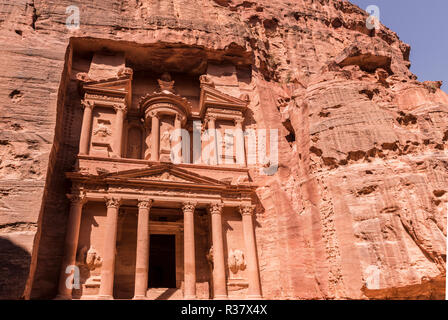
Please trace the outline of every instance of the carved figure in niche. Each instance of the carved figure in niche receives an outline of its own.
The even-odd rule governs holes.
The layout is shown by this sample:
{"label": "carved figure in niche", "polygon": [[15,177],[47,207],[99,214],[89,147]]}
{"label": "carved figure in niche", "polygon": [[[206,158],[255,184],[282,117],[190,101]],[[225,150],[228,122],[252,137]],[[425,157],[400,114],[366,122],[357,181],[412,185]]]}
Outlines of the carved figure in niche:
{"label": "carved figure in niche", "polygon": [[93,131],[94,135],[98,136],[102,138],[105,138],[112,135],[112,132],[104,122],[100,122],[99,120],[98,125]]}
{"label": "carved figure in niche", "polygon": [[167,128],[162,134],[160,140],[160,144],[162,153],[169,153],[171,150],[171,143],[170,138],[171,134],[169,130]]}
{"label": "carved figure in niche", "polygon": [[210,248],[208,253],[206,254],[206,258],[210,266],[213,267],[213,246],[210,247],[212,248]]}
{"label": "carved figure in niche", "polygon": [[133,71],[132,69],[128,67],[123,67],[125,68],[122,68],[118,71],[117,76],[120,77],[129,77],[133,75]]}
{"label": "carved figure in niche", "polygon": [[89,247],[88,251],[86,246],[84,246],[84,247],[80,249],[77,256],[77,260],[80,265],[83,265],[87,267],[91,271],[102,266],[102,259],[97,252],[93,247]]}
{"label": "carved figure in niche", "polygon": [[246,266],[246,264],[244,254],[241,250],[230,250],[228,260],[228,264],[230,269],[235,276],[240,270],[245,270]]}
{"label": "carved figure in niche", "polygon": [[76,79],[80,82],[86,82],[91,81],[90,76],[89,78],[88,73],[82,72],[76,74]]}
{"label": "carved figure in niche", "polygon": [[175,83],[172,79],[169,73],[166,72],[162,74],[161,79],[158,79],[159,87],[160,85],[160,90],[164,93],[174,93],[174,83]]}
{"label": "carved figure in niche", "polygon": [[206,75],[201,75],[200,78],[200,83],[204,85],[207,85],[213,87],[215,86],[213,81]]}

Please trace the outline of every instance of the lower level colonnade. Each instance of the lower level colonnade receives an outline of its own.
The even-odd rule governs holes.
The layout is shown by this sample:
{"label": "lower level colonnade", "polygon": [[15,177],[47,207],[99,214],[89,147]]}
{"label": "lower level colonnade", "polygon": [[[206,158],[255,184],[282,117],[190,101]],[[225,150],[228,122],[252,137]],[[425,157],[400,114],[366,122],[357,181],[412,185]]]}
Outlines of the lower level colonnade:
{"label": "lower level colonnade", "polygon": [[[76,265],[76,258],[83,207],[88,201],[85,194],[80,193],[79,195],[68,195],[71,202],[68,220],[65,242],[65,251],[60,274],[57,299],[72,299],[72,286],[73,276],[69,271],[71,267]],[[107,212],[103,251],[103,259],[101,269],[101,278],[98,299],[113,299],[115,264],[118,220],[120,205],[124,202],[122,198],[113,195],[105,197]],[[138,208],[136,258],[135,270],[134,299],[146,299],[148,288],[148,281],[150,254],[150,235],[149,226],[151,211],[155,201],[147,198],[140,198],[137,203]],[[227,299],[228,295],[227,290],[223,229],[222,225],[223,203],[217,202],[210,202],[206,206],[211,216],[211,227],[213,251],[213,299]],[[196,299],[195,221],[194,217],[198,202],[188,201],[180,203],[183,212],[184,252],[183,270],[184,276],[184,299]],[[247,299],[262,299],[257,251],[254,228],[254,205],[242,204],[238,207],[242,217],[242,225],[247,263],[248,292]]]}

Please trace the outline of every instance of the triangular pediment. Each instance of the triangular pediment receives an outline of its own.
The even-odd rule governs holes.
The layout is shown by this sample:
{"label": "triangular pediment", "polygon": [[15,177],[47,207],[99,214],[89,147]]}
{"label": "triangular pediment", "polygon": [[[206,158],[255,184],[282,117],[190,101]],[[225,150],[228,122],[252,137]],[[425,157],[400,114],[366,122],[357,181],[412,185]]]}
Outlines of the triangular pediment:
{"label": "triangular pediment", "polygon": [[148,168],[131,170],[108,174],[105,178],[117,180],[125,180],[137,182],[155,182],[166,183],[199,185],[220,186],[227,186],[229,183],[221,181],[192,172],[182,168],[174,167],[169,164],[163,164],[157,165]]}
{"label": "triangular pediment", "polygon": [[212,87],[204,84],[201,88],[200,109],[201,107],[200,113],[203,114],[209,106],[226,107],[243,111],[247,108],[247,101],[231,96],[220,91]]}
{"label": "triangular pediment", "polygon": [[107,79],[105,80],[88,82],[83,85],[83,89],[86,91],[116,91],[127,92],[130,90],[131,80],[129,79]]}

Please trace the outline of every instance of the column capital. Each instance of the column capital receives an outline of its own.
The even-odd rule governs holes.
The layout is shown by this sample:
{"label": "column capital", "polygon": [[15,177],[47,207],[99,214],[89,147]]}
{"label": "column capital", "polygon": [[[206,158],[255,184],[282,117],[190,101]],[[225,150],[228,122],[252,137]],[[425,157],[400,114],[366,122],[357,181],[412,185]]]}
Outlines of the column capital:
{"label": "column capital", "polygon": [[221,215],[222,214],[222,210],[224,206],[222,203],[213,203],[209,205],[210,212],[212,215],[217,214]]}
{"label": "column capital", "polygon": [[184,213],[187,212],[194,212],[195,209],[197,205],[197,202],[189,201],[185,202],[184,202],[182,206],[182,209]]}
{"label": "column capital", "polygon": [[83,100],[82,99],[81,104],[84,109],[88,108],[89,109],[93,109],[94,105],[94,102],[90,100]]}
{"label": "column capital", "polygon": [[243,216],[252,216],[254,213],[255,207],[257,206],[253,205],[241,205],[239,208],[240,214]]}
{"label": "column capital", "polygon": [[183,122],[185,118],[184,116],[179,113],[176,113],[175,118],[175,120],[180,121],[178,122]]}
{"label": "column capital", "polygon": [[108,197],[103,198],[105,199],[107,208],[116,208],[118,209],[121,204],[122,198]]}
{"label": "column capital", "polygon": [[87,201],[87,197],[85,192],[83,190],[83,192],[68,194],[66,195],[72,204],[78,204],[82,205],[86,203]]}
{"label": "column capital", "polygon": [[113,107],[114,108],[116,112],[121,111],[124,113],[125,113],[127,112],[127,108],[125,104],[114,104]]}
{"label": "column capital", "polygon": [[138,199],[138,208],[141,209],[151,209],[151,208],[153,204],[153,200],[151,199]]}
{"label": "column capital", "polygon": [[159,116],[158,112],[154,111],[151,111],[149,114],[149,115],[151,118],[155,118],[160,119],[160,114]]}
{"label": "column capital", "polygon": [[213,123],[216,122],[217,118],[217,116],[213,114],[207,114],[205,117],[205,121],[208,125],[208,123],[213,122]]}

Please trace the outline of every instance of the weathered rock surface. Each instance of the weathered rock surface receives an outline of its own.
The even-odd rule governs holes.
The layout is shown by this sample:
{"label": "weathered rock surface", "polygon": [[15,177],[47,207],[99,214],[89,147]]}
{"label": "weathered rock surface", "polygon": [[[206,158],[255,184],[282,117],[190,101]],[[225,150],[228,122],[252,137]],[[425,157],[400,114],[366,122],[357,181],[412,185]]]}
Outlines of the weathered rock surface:
{"label": "weathered rock surface", "polygon": [[[264,297],[294,299],[443,298],[446,269],[446,238],[448,190],[448,95],[441,91],[439,83],[419,83],[409,70],[409,46],[401,42],[396,34],[383,26],[376,32],[365,27],[366,13],[347,1],[327,0],[274,1],[208,0],[110,0],[100,1],[0,0],[1,84],[0,91],[0,298],[46,298],[54,296],[65,230],[67,203],[52,196],[55,190],[67,187],[63,175],[74,164],[70,156],[76,148],[80,133],[67,132],[62,125],[66,90],[65,75],[80,66],[70,66],[70,46],[88,39],[89,48],[107,46],[119,51],[123,44],[133,47],[132,54],[150,67],[162,63],[173,69],[189,68],[199,74],[205,70],[207,61],[222,61],[252,65],[252,78],[240,81],[240,88],[249,94],[254,128],[277,128],[281,131],[279,172],[272,177],[260,176],[256,167],[251,174],[259,185],[258,194],[262,205],[258,217],[257,237]],[[70,32],[66,27],[66,7],[76,5],[80,8],[81,28]],[[149,45],[153,48],[175,48],[176,55],[149,54],[145,47]],[[368,279],[374,269],[381,275],[377,287],[369,287]]]}

